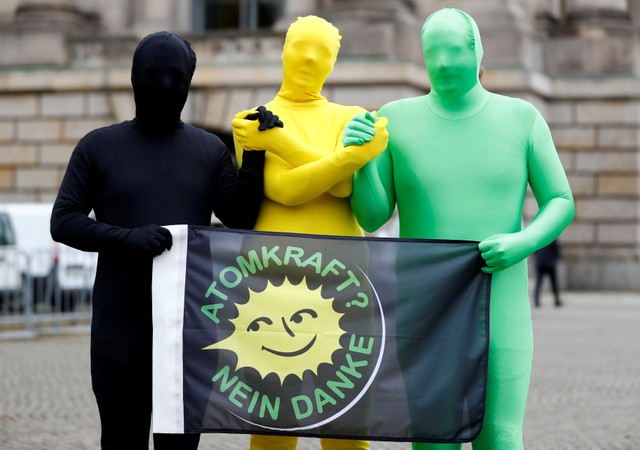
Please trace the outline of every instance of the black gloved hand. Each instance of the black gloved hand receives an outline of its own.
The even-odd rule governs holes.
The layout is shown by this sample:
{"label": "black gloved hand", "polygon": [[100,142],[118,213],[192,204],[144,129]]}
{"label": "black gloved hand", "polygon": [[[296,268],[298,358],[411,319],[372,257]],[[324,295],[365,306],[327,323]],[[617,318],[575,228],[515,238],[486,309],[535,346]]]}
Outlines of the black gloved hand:
{"label": "black gloved hand", "polygon": [[169,230],[163,227],[156,225],[149,225],[132,229],[126,234],[125,241],[128,248],[135,251],[140,252],[148,256],[158,256],[166,250],[170,250],[172,246],[172,236]]}
{"label": "black gloved hand", "polygon": [[264,131],[275,127],[279,127],[283,128],[284,125],[277,115],[274,115],[271,111],[267,110],[265,106],[259,106],[256,113],[253,113],[246,116],[245,119],[250,120],[255,120],[257,119],[260,123],[259,127],[259,131]]}
{"label": "black gloved hand", "polygon": [[259,131],[264,131],[264,130],[273,128],[277,126],[283,128],[284,124],[280,119],[279,121],[279,116],[274,114],[263,106],[259,106],[258,109],[259,116],[258,119],[260,123]]}

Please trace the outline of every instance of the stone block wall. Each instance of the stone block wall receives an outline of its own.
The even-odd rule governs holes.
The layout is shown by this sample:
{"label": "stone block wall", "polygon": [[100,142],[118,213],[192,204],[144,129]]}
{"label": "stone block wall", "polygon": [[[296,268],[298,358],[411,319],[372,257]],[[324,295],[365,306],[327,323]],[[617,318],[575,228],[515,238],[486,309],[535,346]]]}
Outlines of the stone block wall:
{"label": "stone block wall", "polygon": [[[608,99],[588,100],[579,99],[551,103],[548,108],[555,111],[550,125],[554,139],[570,181],[576,204],[576,217],[574,221],[561,237],[564,250],[566,269],[565,274],[568,287],[587,289],[640,289],[640,165],[639,153],[640,143],[640,117],[637,99]],[[606,84],[600,86],[600,93],[604,95],[607,88]]]}
{"label": "stone block wall", "polygon": [[[576,199],[576,218],[560,238],[563,245],[563,284],[569,289],[619,289],[640,291],[640,61],[637,38],[640,33],[640,9],[634,2],[583,0],[494,0],[481,2],[461,0],[455,4],[477,19],[484,41],[486,73],[482,82],[493,92],[524,98],[538,106],[549,125]],[[105,34],[47,29],[29,30],[0,25],[0,42],[11,43],[0,48],[0,202],[51,201],[55,195],[71,153],[78,140],[91,129],[132,118],[134,110],[129,81],[130,59],[139,36],[126,33],[116,25],[127,16],[127,1],[108,2],[112,7]],[[419,49],[405,41],[417,42],[419,28],[427,13],[444,6],[440,0],[395,1],[377,0],[289,1],[287,18],[317,12],[342,25],[344,50],[324,92],[331,101],[374,109],[391,100],[426,93],[429,86]],[[227,33],[190,35],[187,29],[177,29],[189,39],[198,55],[198,67],[182,119],[213,131],[229,134],[232,114],[273,98],[281,81],[280,57],[285,22],[277,29],[250,36]],[[173,23],[170,16],[186,2],[140,2],[129,19],[136,31],[147,30],[143,24]],[[525,208],[525,221],[532,219],[538,209],[530,195]],[[379,45],[364,30],[384,31],[384,45]],[[391,15],[386,13],[392,3],[402,9]],[[7,9],[0,8],[0,19],[10,17]]]}
{"label": "stone block wall", "polygon": [[0,93],[0,202],[15,201],[31,202],[50,201],[54,198],[73,148],[81,137],[94,128],[112,123],[113,117],[106,93],[92,92],[67,92],[33,91],[16,93]]}

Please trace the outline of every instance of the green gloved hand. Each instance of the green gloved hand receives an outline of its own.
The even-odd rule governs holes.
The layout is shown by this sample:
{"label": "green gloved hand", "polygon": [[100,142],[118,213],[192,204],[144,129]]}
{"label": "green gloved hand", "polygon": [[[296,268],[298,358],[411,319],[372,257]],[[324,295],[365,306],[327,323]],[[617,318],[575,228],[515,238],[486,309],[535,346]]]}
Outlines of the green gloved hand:
{"label": "green gloved hand", "polygon": [[374,124],[378,118],[372,113],[367,111],[364,115],[360,114],[353,117],[349,123],[344,128],[342,136],[342,143],[344,147],[355,145],[359,146],[364,144],[366,142],[370,142],[375,134]]}

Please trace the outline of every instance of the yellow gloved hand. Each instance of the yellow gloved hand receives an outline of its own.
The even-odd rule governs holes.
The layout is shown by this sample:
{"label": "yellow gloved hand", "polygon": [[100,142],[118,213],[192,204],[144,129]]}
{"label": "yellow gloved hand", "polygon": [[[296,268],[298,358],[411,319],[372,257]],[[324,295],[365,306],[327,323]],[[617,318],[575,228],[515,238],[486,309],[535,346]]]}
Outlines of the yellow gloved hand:
{"label": "yellow gloved hand", "polygon": [[246,119],[246,117],[256,114],[256,110],[246,110],[237,113],[232,121],[233,132],[234,140],[246,150],[265,150],[270,151],[274,150],[274,145],[282,139],[283,128],[277,126],[260,131],[261,123],[257,120]]}

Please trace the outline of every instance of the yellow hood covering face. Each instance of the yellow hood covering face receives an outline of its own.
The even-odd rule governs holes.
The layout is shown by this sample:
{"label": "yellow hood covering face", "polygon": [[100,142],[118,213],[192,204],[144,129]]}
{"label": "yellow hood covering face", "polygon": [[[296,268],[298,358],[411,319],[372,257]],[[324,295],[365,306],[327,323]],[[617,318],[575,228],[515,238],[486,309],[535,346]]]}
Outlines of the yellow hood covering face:
{"label": "yellow hood covering face", "polygon": [[339,50],[341,37],[337,28],[325,20],[316,16],[305,16],[297,19],[289,28],[286,36],[282,54],[283,72],[283,81],[280,94],[290,100],[299,101],[322,98],[321,92],[325,81],[333,69]]}

